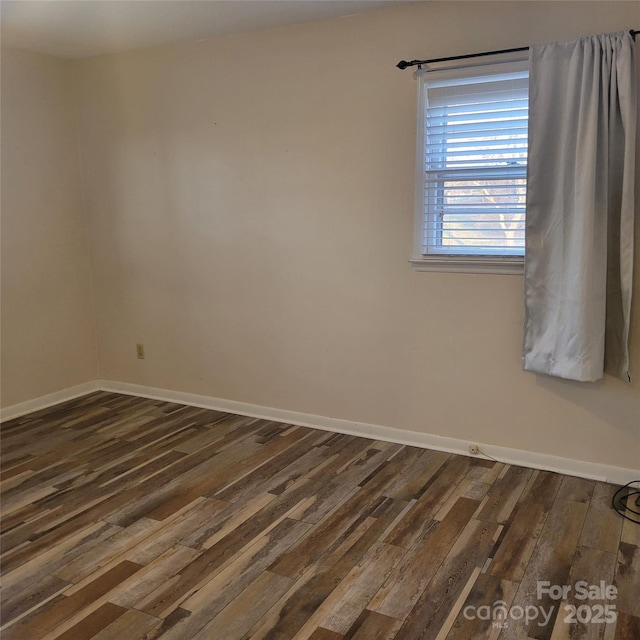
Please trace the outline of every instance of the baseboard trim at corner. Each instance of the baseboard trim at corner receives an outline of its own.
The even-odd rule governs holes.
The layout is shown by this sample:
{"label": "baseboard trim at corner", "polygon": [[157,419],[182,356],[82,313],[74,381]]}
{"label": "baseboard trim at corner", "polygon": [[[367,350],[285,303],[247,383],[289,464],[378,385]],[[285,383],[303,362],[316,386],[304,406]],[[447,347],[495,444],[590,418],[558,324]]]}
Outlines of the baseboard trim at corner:
{"label": "baseboard trim at corner", "polygon": [[[468,441],[459,439],[359,422],[310,414],[201,395],[114,381],[98,380],[97,385],[100,390],[143,397],[221,411],[362,437],[464,455],[468,455]],[[621,485],[640,479],[640,470],[636,470],[528,451],[474,442],[486,456],[505,463]]]}
{"label": "baseboard trim at corner", "polygon": [[94,380],[48,394],[37,398],[12,405],[0,409],[0,421],[5,422],[42,409],[83,396],[96,391],[100,390],[99,381]]}

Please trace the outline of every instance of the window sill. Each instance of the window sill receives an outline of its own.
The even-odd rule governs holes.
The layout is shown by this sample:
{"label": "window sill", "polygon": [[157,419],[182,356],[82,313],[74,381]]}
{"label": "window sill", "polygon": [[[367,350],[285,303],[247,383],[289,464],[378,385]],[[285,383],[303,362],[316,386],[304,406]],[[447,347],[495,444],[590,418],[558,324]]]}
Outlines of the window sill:
{"label": "window sill", "polygon": [[475,273],[517,275],[524,275],[524,257],[465,256],[433,255],[410,259],[410,263],[415,271],[429,271],[463,273]]}

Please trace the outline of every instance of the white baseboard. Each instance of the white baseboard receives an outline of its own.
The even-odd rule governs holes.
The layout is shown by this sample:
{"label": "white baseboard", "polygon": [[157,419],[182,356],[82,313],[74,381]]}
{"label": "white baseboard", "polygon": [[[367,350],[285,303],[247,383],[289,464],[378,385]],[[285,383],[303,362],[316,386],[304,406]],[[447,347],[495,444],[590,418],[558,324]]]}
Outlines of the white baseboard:
{"label": "white baseboard", "polygon": [[[373,439],[464,455],[468,455],[468,441],[459,439],[371,424],[310,414],[201,395],[114,381],[95,380],[24,402],[0,409],[0,421],[6,421],[100,390],[172,402],[319,429]],[[640,470],[631,469],[528,451],[475,442],[486,456],[505,463],[607,482],[620,485],[640,479]]]}
{"label": "white baseboard", "polygon": [[100,389],[99,381],[96,380],[84,383],[65,389],[48,394],[44,396],[16,404],[0,409],[0,421],[4,422],[21,416],[30,413],[82,396]]}
{"label": "white baseboard", "polygon": [[[468,441],[459,439],[388,427],[268,407],[213,397],[113,381],[99,380],[96,385],[101,390],[161,400],[270,420],[390,442],[464,455],[468,455]],[[544,470],[621,485],[640,479],[640,470],[631,469],[528,451],[475,442],[479,445],[482,452],[499,461],[515,465]]]}

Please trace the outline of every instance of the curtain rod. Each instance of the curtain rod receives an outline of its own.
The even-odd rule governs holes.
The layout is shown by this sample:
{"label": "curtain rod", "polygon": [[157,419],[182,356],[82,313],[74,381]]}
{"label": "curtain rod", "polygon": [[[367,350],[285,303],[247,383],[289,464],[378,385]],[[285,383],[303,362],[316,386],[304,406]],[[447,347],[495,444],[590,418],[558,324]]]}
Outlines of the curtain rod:
{"label": "curtain rod", "polygon": [[[453,61],[486,56],[518,52],[528,51],[530,47],[526,46],[522,47],[476,53],[424,60],[415,60],[409,61],[402,60],[395,66],[402,70],[412,66],[419,66],[425,64],[433,64],[443,62]],[[635,37],[640,31],[636,30],[632,30],[628,33],[635,39]]]}

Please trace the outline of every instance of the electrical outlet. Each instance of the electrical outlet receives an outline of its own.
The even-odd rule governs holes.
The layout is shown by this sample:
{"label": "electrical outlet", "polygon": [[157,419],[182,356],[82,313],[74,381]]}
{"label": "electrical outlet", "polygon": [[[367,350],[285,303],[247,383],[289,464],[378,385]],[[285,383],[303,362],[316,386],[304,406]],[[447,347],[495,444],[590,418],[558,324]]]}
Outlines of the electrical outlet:
{"label": "electrical outlet", "polygon": [[136,344],[136,348],[137,358],[140,359],[145,359],[145,353],[144,346],[141,342]]}
{"label": "electrical outlet", "polygon": [[479,455],[480,451],[479,446],[474,444],[469,444],[468,449],[469,454],[474,455]]}

